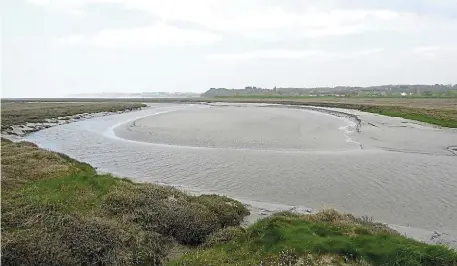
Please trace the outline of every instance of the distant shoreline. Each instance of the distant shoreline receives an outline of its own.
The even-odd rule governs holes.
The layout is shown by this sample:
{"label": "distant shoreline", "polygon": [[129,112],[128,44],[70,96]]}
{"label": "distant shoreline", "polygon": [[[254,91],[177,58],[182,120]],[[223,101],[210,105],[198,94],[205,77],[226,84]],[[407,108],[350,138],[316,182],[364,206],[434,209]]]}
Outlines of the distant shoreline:
{"label": "distant shoreline", "polygon": [[218,102],[237,103],[263,103],[326,107],[352,109],[394,117],[399,117],[422,122],[438,126],[453,128],[457,128],[457,98],[430,98],[366,97],[294,97],[295,96],[286,97],[264,96],[254,95],[252,96],[214,97],[176,98],[34,98],[12,99],[2,99],[2,102],[107,102],[126,102],[161,103],[214,103]]}

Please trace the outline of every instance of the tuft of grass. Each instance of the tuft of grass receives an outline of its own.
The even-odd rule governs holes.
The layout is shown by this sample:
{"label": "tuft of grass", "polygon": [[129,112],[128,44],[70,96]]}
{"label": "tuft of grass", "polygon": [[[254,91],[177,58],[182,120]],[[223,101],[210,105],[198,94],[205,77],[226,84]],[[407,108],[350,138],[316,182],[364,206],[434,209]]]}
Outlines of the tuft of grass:
{"label": "tuft of grass", "polygon": [[[169,265],[312,265],[444,265],[453,266],[457,265],[457,253],[447,247],[438,245],[430,245],[407,238],[383,226],[349,215],[330,210],[326,210],[317,214],[300,216],[288,214],[284,215],[276,215],[259,221],[247,229],[244,234],[237,233],[237,235],[228,241],[216,241],[207,247],[188,253],[178,260],[172,261]],[[221,232],[225,236],[228,232]]]}

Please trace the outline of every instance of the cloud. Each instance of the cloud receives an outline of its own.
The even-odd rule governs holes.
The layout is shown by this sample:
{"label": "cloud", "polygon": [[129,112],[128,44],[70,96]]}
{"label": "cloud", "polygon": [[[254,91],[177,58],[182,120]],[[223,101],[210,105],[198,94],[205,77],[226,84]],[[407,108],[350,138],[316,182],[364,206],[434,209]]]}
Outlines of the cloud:
{"label": "cloud", "polygon": [[62,90],[77,92],[82,90],[115,91],[182,90],[201,90],[214,86],[242,87],[249,83],[268,87],[279,86],[325,86],[330,85],[410,83],[456,83],[457,53],[457,26],[457,0],[388,0],[382,1],[368,0],[191,0],[12,0],[5,3],[8,10],[4,15],[4,87],[8,96],[34,96],[37,87],[42,88],[49,95]]}
{"label": "cloud", "polygon": [[331,52],[319,50],[257,50],[248,52],[240,53],[224,53],[212,54],[208,56],[208,59],[214,61],[234,62],[243,61],[263,59],[298,59],[309,58],[332,59],[344,59],[353,58],[379,53],[384,49],[376,48],[374,49],[357,51],[343,52]]}
{"label": "cloud", "polygon": [[65,36],[54,39],[50,42],[54,45],[59,46],[73,46],[80,45],[84,44],[86,40],[86,36],[85,36],[82,34],[73,34],[71,35]]}
{"label": "cloud", "polygon": [[387,26],[392,26],[393,22],[398,20],[407,19],[411,15],[393,12],[388,10],[337,10],[325,11],[311,10],[300,12],[288,12],[279,7],[253,11],[241,16],[237,18],[219,16],[209,21],[198,21],[215,30],[227,31],[241,34],[248,37],[271,38],[283,39],[285,37],[292,38],[296,37],[317,38],[329,36],[351,35],[381,29]]}
{"label": "cloud", "polygon": [[28,2],[35,5],[42,6],[49,6],[53,3],[52,2],[51,0],[27,0],[27,2]]}
{"label": "cloud", "polygon": [[443,45],[423,46],[417,47],[413,49],[412,48],[411,54],[421,56],[430,59],[438,58],[440,57],[444,57],[457,56],[457,44],[455,45]]}
{"label": "cloud", "polygon": [[151,1],[147,0],[68,0],[53,1],[46,0],[28,0],[32,3],[61,9],[72,10],[76,13],[81,13],[84,9],[93,4],[106,4],[117,5],[127,9],[146,12],[166,22],[175,21],[189,22],[211,30],[234,34],[239,34],[250,38],[273,39],[296,38],[318,38],[328,36],[349,35],[386,29],[396,30],[401,22],[421,19],[411,12],[402,12],[386,9],[366,9],[330,8],[323,4],[318,6],[316,1],[312,1],[302,8],[291,9],[279,3],[268,3],[264,1],[250,1],[238,0],[224,1],[196,0],[192,1],[182,0]]}
{"label": "cloud", "polygon": [[82,0],[79,5],[77,1],[69,0],[27,0],[28,3],[41,7],[47,8],[52,11],[55,12],[69,14],[74,16],[81,17],[85,15],[84,9],[85,5],[86,4],[90,2],[83,0]]}
{"label": "cloud", "polygon": [[171,26],[164,23],[159,23],[149,26],[130,28],[111,29],[103,30],[92,36],[77,34],[60,37],[53,40],[52,44],[60,46],[79,46],[84,45],[108,48],[125,47],[138,47],[147,46],[170,45],[178,46],[195,45],[207,45],[221,40],[221,36],[205,31],[190,29],[183,29]]}

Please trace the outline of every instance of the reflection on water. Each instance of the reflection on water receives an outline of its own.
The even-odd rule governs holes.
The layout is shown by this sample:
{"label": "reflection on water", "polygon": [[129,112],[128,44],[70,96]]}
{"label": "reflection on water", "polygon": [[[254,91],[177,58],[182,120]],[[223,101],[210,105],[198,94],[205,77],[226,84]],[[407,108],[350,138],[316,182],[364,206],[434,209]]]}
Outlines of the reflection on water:
{"label": "reflection on water", "polygon": [[[457,230],[457,156],[386,151],[372,147],[364,150],[353,148],[335,151],[328,149],[320,151],[308,151],[259,149],[193,148],[145,143],[117,138],[113,132],[113,128],[129,121],[128,125],[137,118],[159,113],[169,112],[177,110],[195,110],[201,106],[158,104],[149,109],[118,115],[97,118],[48,129],[32,134],[27,138],[43,147],[62,152],[93,165],[101,170],[141,181],[155,182],[180,186],[191,189],[220,193],[239,198],[280,204],[305,206],[317,209],[325,207],[330,207],[360,215],[370,215],[381,221],[397,224],[432,229],[444,229]],[[322,119],[330,119],[326,115],[322,115]],[[342,125],[338,121],[336,131]],[[305,117],[308,111],[302,111]]]}

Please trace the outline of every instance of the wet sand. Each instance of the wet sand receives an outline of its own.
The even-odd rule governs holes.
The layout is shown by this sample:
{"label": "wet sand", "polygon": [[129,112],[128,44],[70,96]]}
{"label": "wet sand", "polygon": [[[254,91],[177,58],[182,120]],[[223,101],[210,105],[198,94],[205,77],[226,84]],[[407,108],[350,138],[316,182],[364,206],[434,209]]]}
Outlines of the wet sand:
{"label": "wet sand", "polygon": [[115,134],[119,137],[138,141],[183,146],[236,149],[298,150],[344,150],[357,149],[360,147],[352,142],[348,142],[344,130],[337,130],[348,126],[348,122],[340,118],[318,112],[306,111],[298,109],[282,109],[274,107],[266,107],[262,108],[249,106],[211,106],[211,108],[204,108],[189,110],[183,110],[151,116],[139,119],[129,124],[115,129]]}
{"label": "wet sand", "polygon": [[360,134],[354,134],[353,139],[359,142],[367,149],[380,149],[388,151],[392,151],[408,153],[418,153],[436,155],[446,155],[451,156],[456,155],[457,137],[457,129],[445,128],[402,118],[390,117],[353,110],[331,108],[332,110],[344,112],[356,116],[360,119]]}

